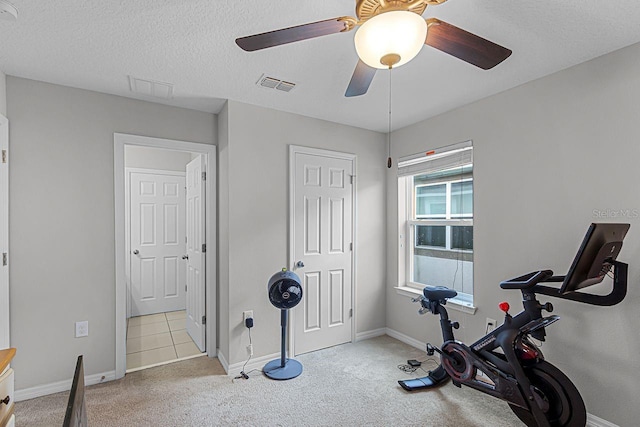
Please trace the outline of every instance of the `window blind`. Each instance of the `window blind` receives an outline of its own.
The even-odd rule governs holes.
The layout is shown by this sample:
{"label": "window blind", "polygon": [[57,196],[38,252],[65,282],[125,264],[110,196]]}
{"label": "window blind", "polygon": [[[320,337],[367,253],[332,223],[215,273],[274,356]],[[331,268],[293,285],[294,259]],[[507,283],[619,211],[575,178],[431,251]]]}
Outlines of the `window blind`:
{"label": "window blind", "polygon": [[434,150],[400,158],[398,162],[398,176],[408,176],[427,171],[432,172],[436,172],[464,166],[473,163],[473,159],[472,140],[461,143],[444,147]]}

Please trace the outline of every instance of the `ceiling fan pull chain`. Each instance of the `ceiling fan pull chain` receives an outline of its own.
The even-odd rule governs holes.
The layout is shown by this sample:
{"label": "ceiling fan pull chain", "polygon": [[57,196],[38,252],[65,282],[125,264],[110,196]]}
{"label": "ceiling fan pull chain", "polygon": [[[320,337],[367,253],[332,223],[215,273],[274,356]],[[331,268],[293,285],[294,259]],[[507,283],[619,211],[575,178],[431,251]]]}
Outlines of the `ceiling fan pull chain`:
{"label": "ceiling fan pull chain", "polygon": [[391,108],[392,88],[392,83],[391,76],[392,68],[390,65],[389,70],[389,100],[388,109],[389,113],[388,118],[388,155],[387,166],[389,169],[392,167],[391,148],[391,128],[392,118],[391,114],[392,114]]}

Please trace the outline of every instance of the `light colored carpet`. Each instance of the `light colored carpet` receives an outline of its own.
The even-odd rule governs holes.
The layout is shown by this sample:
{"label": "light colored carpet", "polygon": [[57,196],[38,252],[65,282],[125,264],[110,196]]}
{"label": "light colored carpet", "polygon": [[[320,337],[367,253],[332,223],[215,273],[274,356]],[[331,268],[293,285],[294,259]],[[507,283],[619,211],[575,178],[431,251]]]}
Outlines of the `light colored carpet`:
{"label": "light colored carpet", "polygon": [[[305,366],[302,375],[289,381],[273,381],[256,372],[250,373],[250,379],[233,380],[225,375],[217,359],[202,357],[133,373],[118,381],[87,387],[86,400],[90,426],[391,426],[478,426],[497,427],[522,425],[511,412],[506,403],[467,388],[458,389],[450,383],[431,391],[406,392],[397,384],[397,380],[423,376],[425,371],[418,370],[415,374],[406,374],[396,367],[410,359],[426,360],[425,353],[387,336],[383,336],[353,344],[347,344],[296,357]],[[16,408],[17,426],[61,426],[69,392],[65,392],[17,403]]]}

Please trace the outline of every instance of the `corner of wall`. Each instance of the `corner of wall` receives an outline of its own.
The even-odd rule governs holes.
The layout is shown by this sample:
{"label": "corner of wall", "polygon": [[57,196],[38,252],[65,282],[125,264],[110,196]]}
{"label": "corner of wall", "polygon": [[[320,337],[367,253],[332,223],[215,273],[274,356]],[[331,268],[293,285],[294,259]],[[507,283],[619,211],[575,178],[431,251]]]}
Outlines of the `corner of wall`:
{"label": "corner of wall", "polygon": [[2,72],[0,70],[0,114],[5,116],[6,118],[7,114],[6,90],[6,75]]}
{"label": "corner of wall", "polygon": [[219,355],[229,356],[229,257],[229,131],[229,102],[227,102],[217,116],[218,154],[218,231],[218,297],[218,341]]}

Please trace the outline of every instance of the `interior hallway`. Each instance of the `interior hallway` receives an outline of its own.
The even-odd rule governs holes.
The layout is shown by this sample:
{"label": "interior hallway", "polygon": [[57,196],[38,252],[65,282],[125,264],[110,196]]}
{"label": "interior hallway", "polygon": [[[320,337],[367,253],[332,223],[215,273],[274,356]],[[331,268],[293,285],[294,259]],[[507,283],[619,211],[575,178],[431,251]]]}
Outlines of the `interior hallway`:
{"label": "interior hallway", "polygon": [[186,330],[186,310],[178,311],[128,318],[127,331],[127,358],[126,365],[127,373],[153,366],[196,356],[203,355],[193,341]]}

